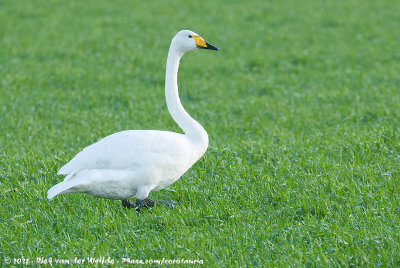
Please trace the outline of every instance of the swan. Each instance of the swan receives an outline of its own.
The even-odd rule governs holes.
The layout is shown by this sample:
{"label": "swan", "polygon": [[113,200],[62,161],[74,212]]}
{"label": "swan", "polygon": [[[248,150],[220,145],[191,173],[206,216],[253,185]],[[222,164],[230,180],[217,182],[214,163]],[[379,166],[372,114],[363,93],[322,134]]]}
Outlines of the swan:
{"label": "swan", "polygon": [[[166,131],[152,130],[127,130],[112,134],[85,148],[59,170],[57,175],[65,175],[65,179],[48,190],[46,197],[50,200],[59,194],[74,193],[84,193],[97,197],[121,200],[124,207],[134,208],[138,211],[142,207],[154,205],[154,201],[147,198],[150,192],[163,189],[177,180],[196,162],[202,157],[208,146],[208,135],[204,128],[186,112],[181,103],[178,95],[177,76],[180,59],[184,53],[194,50],[201,49],[220,50],[216,47],[211,45],[196,33],[188,30],[182,30],[175,35],[171,42],[167,58],[165,82],[165,94],[168,111],[179,127],[183,130],[184,134]],[[131,197],[136,197],[136,202],[128,201]]]}

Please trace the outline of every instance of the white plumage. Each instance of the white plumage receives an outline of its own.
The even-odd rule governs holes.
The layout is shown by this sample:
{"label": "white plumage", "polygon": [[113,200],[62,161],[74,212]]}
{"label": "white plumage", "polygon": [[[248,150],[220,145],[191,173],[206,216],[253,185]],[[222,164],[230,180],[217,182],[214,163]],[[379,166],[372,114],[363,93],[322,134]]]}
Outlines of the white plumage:
{"label": "white plumage", "polygon": [[85,193],[98,197],[125,200],[134,196],[139,200],[145,199],[151,191],[162,189],[180,178],[205,152],[208,146],[208,135],[201,125],[188,115],[181,104],[179,99],[177,83],[177,75],[180,57],[186,52],[200,48],[219,50],[206,42],[194,32],[183,29],[172,40],[168,56],[166,72],[165,91],[168,109],[172,117],[186,134],[181,134],[167,131],[145,130],[131,130],[119,132],[106,137],[99,141],[87,147],[59,170],[58,174],[66,175],[64,181],[52,187],[48,192],[48,199],[51,199],[57,195],[67,193]]}

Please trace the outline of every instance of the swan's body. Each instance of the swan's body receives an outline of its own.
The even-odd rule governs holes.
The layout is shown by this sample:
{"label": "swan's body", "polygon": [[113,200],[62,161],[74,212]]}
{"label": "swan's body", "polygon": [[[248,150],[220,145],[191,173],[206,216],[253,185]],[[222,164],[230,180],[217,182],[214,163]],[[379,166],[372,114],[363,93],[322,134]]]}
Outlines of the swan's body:
{"label": "swan's body", "polygon": [[139,200],[145,199],[151,191],[162,189],[179,179],[205,152],[208,146],[208,134],[199,123],[189,116],[181,104],[178,96],[177,75],[180,59],[185,52],[199,48],[218,49],[206,43],[201,37],[190,31],[182,30],[172,40],[168,56],[166,72],[165,89],[168,110],[175,121],[181,127],[185,134],[164,131],[148,130],[131,130],[119,132],[106,137],[99,141],[87,147],[79,153],[68,163],[59,170],[58,174],[66,175],[65,180],[51,188],[48,192],[48,198],[51,199],[57,195],[67,193],[85,193],[98,197],[125,200],[134,196]]}

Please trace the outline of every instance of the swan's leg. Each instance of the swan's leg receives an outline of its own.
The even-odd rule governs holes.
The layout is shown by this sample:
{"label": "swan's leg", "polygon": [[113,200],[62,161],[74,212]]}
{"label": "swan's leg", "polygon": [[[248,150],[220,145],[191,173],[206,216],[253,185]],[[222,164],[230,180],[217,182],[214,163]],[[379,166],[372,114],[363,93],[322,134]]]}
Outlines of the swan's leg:
{"label": "swan's leg", "polygon": [[135,204],[135,208],[136,212],[140,212],[140,209],[144,206],[143,204],[143,200],[141,200],[137,199],[135,203],[133,204]]}
{"label": "swan's leg", "polygon": [[139,210],[143,207],[153,207],[154,205],[154,201],[146,198],[149,194],[153,187],[150,185],[146,185],[148,186],[143,186],[138,189],[135,195],[137,199],[135,203],[135,207],[136,211],[141,211]]}
{"label": "swan's leg", "polygon": [[176,203],[172,201],[164,200],[159,200],[155,201],[147,198],[142,200],[138,199],[134,202],[127,200],[122,200],[121,202],[123,207],[129,208],[130,209],[134,208],[137,210],[135,211],[140,211],[141,208],[149,208],[153,207],[157,204],[158,205],[163,205],[169,208],[174,208],[176,205]]}
{"label": "swan's leg", "polygon": [[139,188],[136,194],[137,201],[133,202],[132,202],[128,200],[122,200],[122,205],[127,208],[135,208],[136,211],[139,212],[141,208],[149,208],[154,207],[155,203],[162,205],[164,205],[170,208],[174,208],[176,205],[176,203],[172,201],[168,201],[164,200],[153,201],[152,199],[146,198],[150,192],[152,188],[151,186],[146,186]]}
{"label": "swan's leg", "polygon": [[138,199],[134,202],[127,200],[122,200],[121,202],[123,207],[130,209],[134,208],[135,210],[139,212],[141,208],[145,208],[154,207],[154,201],[151,199],[146,199],[142,200]]}
{"label": "swan's leg", "polygon": [[139,212],[141,208],[151,208],[155,206],[156,204],[159,205],[163,205],[169,208],[174,208],[176,205],[176,203],[172,201],[164,200],[157,200],[155,201],[151,199],[147,198],[142,200],[138,199],[134,202],[136,211]]}
{"label": "swan's leg", "polygon": [[136,207],[135,203],[128,200],[121,200],[122,206],[128,208],[132,208]]}
{"label": "swan's leg", "polygon": [[136,199],[138,199],[134,202],[132,202],[128,200],[122,200],[122,206],[128,208],[135,208],[136,211],[139,212],[141,208],[146,207],[153,207],[154,205],[154,201],[146,198],[150,192],[152,188],[151,186],[142,186],[137,190],[136,195]]}
{"label": "swan's leg", "polygon": [[151,199],[145,198],[147,199],[140,200],[142,199],[137,199],[135,203],[133,204],[135,204],[135,208],[137,212],[139,212],[141,208],[150,208],[154,207],[155,204],[153,200]]}

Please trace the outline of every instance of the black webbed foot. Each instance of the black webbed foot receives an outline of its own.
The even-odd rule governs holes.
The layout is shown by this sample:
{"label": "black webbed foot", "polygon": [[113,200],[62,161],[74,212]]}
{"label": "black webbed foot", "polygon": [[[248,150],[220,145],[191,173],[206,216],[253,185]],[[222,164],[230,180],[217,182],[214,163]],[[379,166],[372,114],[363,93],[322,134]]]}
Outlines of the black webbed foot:
{"label": "black webbed foot", "polygon": [[146,199],[141,200],[137,199],[135,203],[136,207],[137,208],[135,208],[137,212],[139,212],[141,208],[150,208],[154,207],[155,203],[154,204],[154,200],[146,198]]}
{"label": "black webbed foot", "polygon": [[176,202],[165,200],[159,200],[155,201],[151,199],[147,198],[146,199],[140,200],[138,199],[134,202],[127,200],[122,200],[121,202],[123,207],[129,208],[130,209],[134,209],[138,212],[139,212],[141,208],[151,208],[155,206],[156,204],[159,205],[163,205],[169,208],[174,208],[177,204]]}
{"label": "black webbed foot", "polygon": [[130,209],[133,208],[135,208],[136,207],[134,202],[132,202],[128,200],[121,200],[122,206]]}
{"label": "black webbed foot", "polygon": [[154,207],[154,201],[151,199],[146,199],[148,198],[141,200],[138,199],[134,202],[127,200],[122,200],[121,202],[123,207],[129,208],[130,209],[134,209],[138,212],[139,212],[141,208],[149,208]]}

